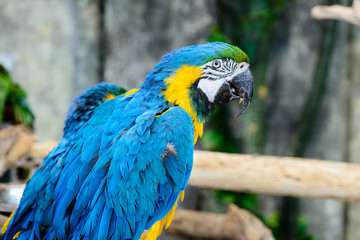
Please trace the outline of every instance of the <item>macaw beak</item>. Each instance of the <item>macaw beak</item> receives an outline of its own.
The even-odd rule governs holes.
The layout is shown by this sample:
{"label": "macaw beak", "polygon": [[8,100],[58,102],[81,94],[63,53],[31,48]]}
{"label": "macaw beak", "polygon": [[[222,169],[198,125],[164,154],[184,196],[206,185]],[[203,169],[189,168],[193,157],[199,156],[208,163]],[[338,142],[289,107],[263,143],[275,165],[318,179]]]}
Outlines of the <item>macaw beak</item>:
{"label": "macaw beak", "polygon": [[240,99],[240,104],[242,101],[242,106],[239,112],[235,117],[239,117],[247,109],[249,105],[252,100],[254,85],[253,78],[249,69],[249,68],[244,71],[234,76],[229,80],[223,83],[223,84],[218,90],[215,96],[214,101],[216,103],[227,103],[236,99]]}

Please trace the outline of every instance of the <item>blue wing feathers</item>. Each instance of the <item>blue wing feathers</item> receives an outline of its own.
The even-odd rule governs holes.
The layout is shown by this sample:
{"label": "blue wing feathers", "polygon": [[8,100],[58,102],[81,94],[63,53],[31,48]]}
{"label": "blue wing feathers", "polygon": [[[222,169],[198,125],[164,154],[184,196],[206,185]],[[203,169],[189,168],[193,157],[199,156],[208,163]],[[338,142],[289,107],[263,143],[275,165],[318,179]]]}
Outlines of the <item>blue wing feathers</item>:
{"label": "blue wing feathers", "polygon": [[[178,107],[169,108],[163,115],[158,116],[167,106],[159,105],[158,109],[151,106],[155,103],[147,102],[136,94],[136,97],[121,97],[110,100],[104,103],[94,111],[93,115],[77,132],[73,137],[74,143],[65,153],[60,154],[59,162],[53,164],[48,172],[48,179],[55,183],[48,188],[48,192],[54,192],[54,196],[50,194],[44,194],[44,198],[50,199],[44,203],[53,201],[47,222],[53,222],[46,233],[45,238],[57,237],[57,239],[76,239],[81,236],[85,239],[95,239],[99,237],[107,239],[138,239],[144,230],[150,228],[152,224],[164,217],[172,208],[188,180],[192,164],[194,130],[191,118],[185,111]],[[172,144],[176,150],[176,154],[163,155],[168,145]],[[43,189],[46,184],[40,176],[38,185],[33,188]],[[29,211],[27,225],[31,225],[33,211]],[[30,236],[38,236],[39,232],[34,231]],[[49,204],[45,204],[39,208],[49,208]],[[29,206],[35,199],[29,197]]]}
{"label": "blue wing feathers", "polygon": [[169,175],[170,175],[171,179],[174,183],[175,185],[180,186],[182,185],[184,181],[185,175],[184,173],[185,169],[181,167],[181,164],[176,164],[176,160],[175,156],[171,155],[169,155],[167,159],[164,161],[164,165],[167,170]]}
{"label": "blue wing feathers", "polygon": [[111,220],[111,216],[113,212],[112,208],[109,207],[108,204],[105,203],[103,211],[99,225],[99,236],[103,236],[104,239],[108,239],[108,236],[109,228]]}

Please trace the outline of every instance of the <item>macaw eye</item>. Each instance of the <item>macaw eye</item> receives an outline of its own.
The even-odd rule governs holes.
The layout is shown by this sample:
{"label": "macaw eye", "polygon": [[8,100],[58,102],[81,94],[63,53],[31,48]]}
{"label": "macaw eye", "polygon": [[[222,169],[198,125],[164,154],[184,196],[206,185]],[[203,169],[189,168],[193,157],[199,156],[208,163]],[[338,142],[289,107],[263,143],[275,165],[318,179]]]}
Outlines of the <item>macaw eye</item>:
{"label": "macaw eye", "polygon": [[215,69],[217,69],[221,67],[221,62],[219,60],[215,60],[214,62],[213,60],[212,67]]}
{"label": "macaw eye", "polygon": [[246,63],[240,63],[239,67],[242,71],[247,65]]}

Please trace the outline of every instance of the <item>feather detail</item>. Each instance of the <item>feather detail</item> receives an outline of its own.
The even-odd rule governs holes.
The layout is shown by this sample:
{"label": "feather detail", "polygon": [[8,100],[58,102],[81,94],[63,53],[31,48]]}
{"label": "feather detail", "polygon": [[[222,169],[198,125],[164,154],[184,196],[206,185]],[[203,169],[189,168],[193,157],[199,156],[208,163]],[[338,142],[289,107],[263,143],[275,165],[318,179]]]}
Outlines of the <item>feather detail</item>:
{"label": "feather detail", "polygon": [[14,210],[6,221],[2,228],[2,233],[5,233],[7,230],[10,222],[12,218],[13,217],[16,210],[15,211]]}
{"label": "feather detail", "polygon": [[169,212],[165,217],[158,221],[148,230],[144,231],[144,232],[139,240],[155,240],[162,232],[163,228],[167,229],[170,226],[174,216],[176,208],[177,208],[177,202],[180,198],[182,202],[184,198],[185,191],[181,191],[180,195],[178,197],[176,202],[172,208]]}
{"label": "feather detail", "polygon": [[183,201],[185,196],[185,191],[182,191],[180,194],[181,201]]}

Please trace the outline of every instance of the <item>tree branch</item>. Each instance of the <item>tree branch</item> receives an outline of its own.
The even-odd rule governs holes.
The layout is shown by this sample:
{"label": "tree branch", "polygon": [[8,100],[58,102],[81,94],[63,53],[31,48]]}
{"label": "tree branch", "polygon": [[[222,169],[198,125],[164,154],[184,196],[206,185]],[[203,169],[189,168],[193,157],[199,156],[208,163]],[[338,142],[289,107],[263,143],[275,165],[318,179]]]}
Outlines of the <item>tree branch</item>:
{"label": "tree branch", "polygon": [[351,23],[357,26],[360,26],[360,0],[353,0],[353,4],[352,7],[347,7],[339,5],[325,6],[316,6],[311,10],[311,14],[313,18],[321,20],[323,19],[327,19],[340,20]]}
{"label": "tree branch", "polygon": [[250,240],[274,240],[271,231],[256,217],[249,212],[234,205],[230,205],[226,214],[220,214],[208,213],[186,210],[181,209],[177,210],[172,223],[166,232],[173,235],[179,235],[194,238],[219,239]]}
{"label": "tree branch", "polygon": [[11,167],[17,163],[17,161],[26,155],[37,139],[37,136],[24,126],[19,125],[15,126],[10,125],[1,129],[0,130],[0,176],[7,170]]}
{"label": "tree branch", "polygon": [[277,195],[301,197],[326,198],[331,198],[346,201],[360,201],[360,164],[355,164],[298,158],[255,155],[231,154],[202,151],[196,151],[194,155],[194,164],[189,183],[191,185],[206,188],[222,189],[240,192],[250,192]]}
{"label": "tree branch", "polygon": [[[189,184],[195,186],[208,188],[229,190],[239,192],[250,192],[277,195],[301,197],[324,198],[331,198],[346,201],[360,201],[360,165],[356,164],[335,162],[323,160],[305,159],[298,158],[257,155],[231,154],[214,152],[200,151],[195,151],[194,156],[194,165]],[[31,159],[36,157],[38,160],[32,162],[26,161],[26,167],[36,166],[41,162],[40,160],[48,154],[56,144],[54,141],[47,143],[42,143],[40,148],[38,142],[31,147],[28,157]],[[18,165],[22,166],[23,162],[19,161]],[[38,148],[38,152],[33,150]]]}

